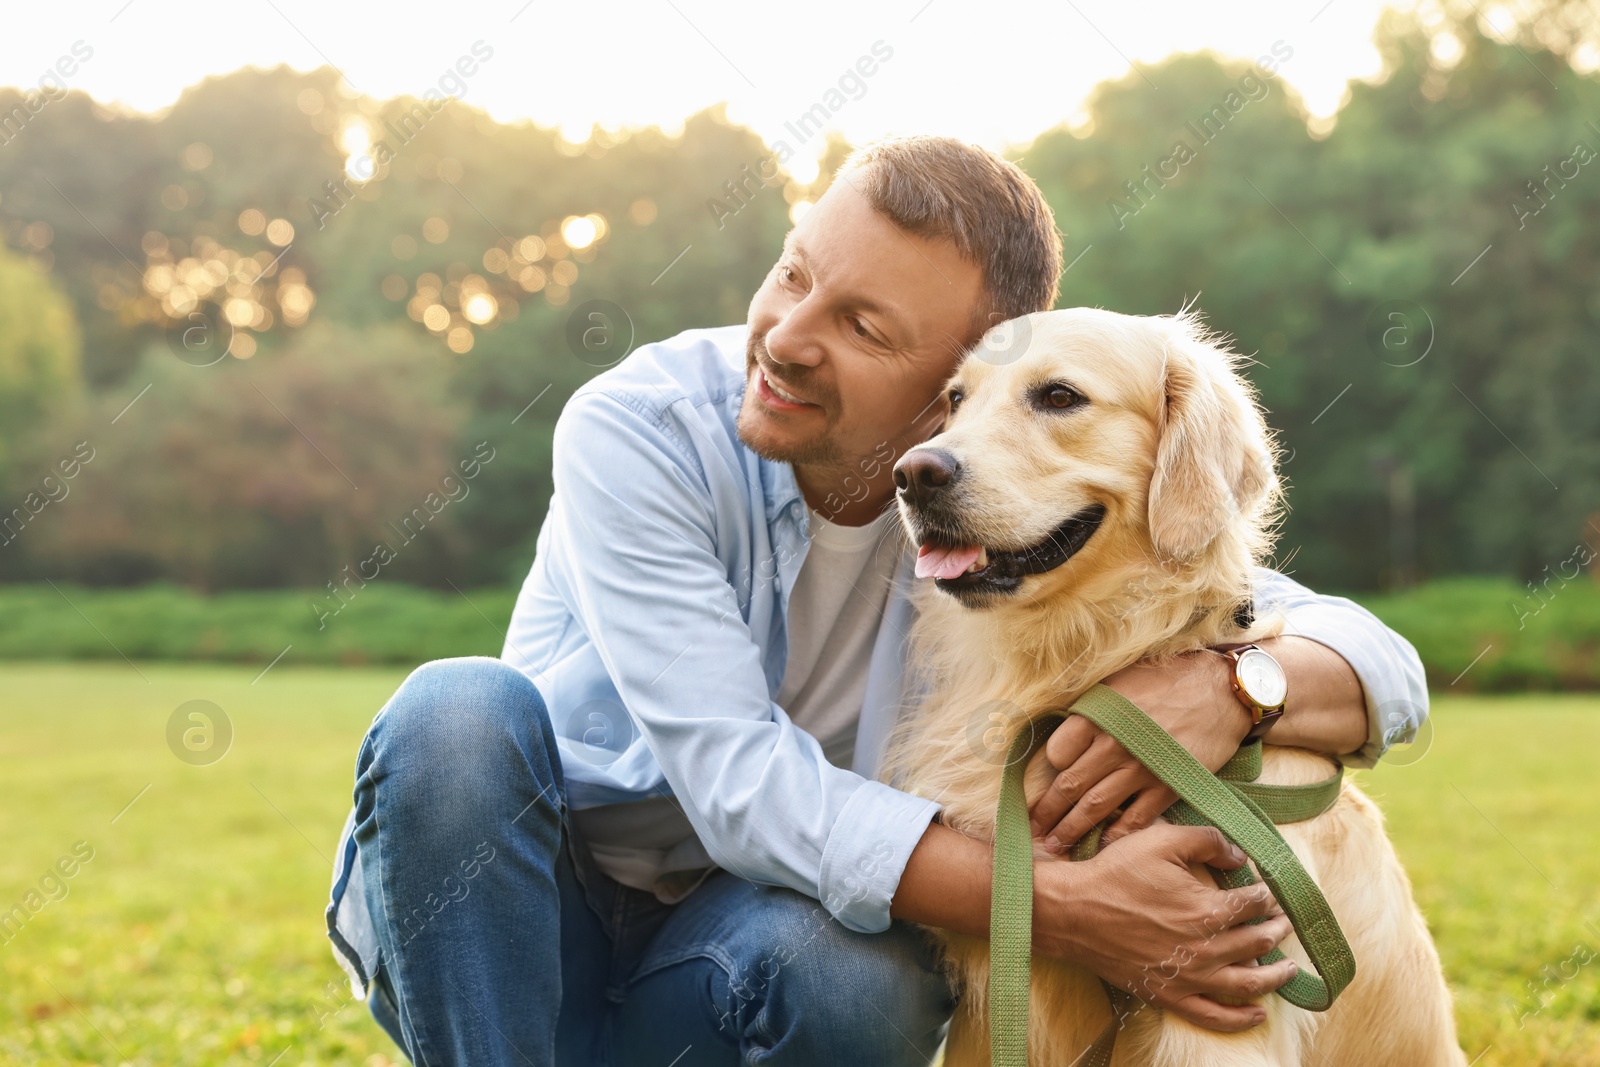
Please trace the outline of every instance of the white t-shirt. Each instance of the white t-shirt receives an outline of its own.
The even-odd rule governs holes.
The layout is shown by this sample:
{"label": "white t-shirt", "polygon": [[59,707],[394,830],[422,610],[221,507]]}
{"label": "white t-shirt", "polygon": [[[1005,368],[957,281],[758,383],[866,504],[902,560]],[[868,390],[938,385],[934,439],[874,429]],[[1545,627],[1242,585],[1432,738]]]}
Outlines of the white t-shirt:
{"label": "white t-shirt", "polygon": [[810,517],[810,544],[788,604],[788,650],[784,678],[776,701],[798,728],[804,729],[820,742],[829,761],[842,768],[851,766],[857,726],[862,708],[870,656],[884,613],[901,545],[892,508],[867,525],[854,527],[836,525],[814,510]]}
{"label": "white t-shirt", "polygon": [[[814,510],[810,516],[810,544],[790,595],[787,618],[788,649],[784,676],[776,701],[796,726],[816,737],[829,761],[842,768],[851,766],[871,655],[883,617],[902,545],[892,508],[866,526],[848,527],[834,524]],[[651,892],[669,903],[680,899],[703,880],[709,862],[677,800],[664,796],[573,811],[572,817],[601,870],[621,884]]]}

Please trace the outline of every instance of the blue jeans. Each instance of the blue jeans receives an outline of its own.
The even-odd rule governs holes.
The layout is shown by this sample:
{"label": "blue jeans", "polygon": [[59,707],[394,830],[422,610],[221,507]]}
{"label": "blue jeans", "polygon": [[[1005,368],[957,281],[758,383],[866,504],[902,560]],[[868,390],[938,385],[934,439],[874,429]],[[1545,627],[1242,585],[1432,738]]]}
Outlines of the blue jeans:
{"label": "blue jeans", "polygon": [[720,870],[682,902],[671,906],[603,875],[569,824],[559,757],[545,704],[531,680],[497,659],[440,660],[415,670],[375,719],[358,758],[354,836],[365,870],[362,887],[382,955],[368,998],[373,1014],[415,1063],[426,1067],[565,1064],[670,1067],[729,1065],[927,1064],[939,1042],[954,1003],[925,933],[901,922],[874,936],[843,929],[816,900],[786,888],[757,885]]}

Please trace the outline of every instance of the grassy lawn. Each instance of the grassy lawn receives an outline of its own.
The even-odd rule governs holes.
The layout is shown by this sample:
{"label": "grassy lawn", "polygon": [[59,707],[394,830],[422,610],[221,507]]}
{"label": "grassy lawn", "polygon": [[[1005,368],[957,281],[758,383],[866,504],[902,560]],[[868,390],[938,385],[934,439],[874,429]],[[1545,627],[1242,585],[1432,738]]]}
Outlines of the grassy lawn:
{"label": "grassy lawn", "polygon": [[[353,999],[321,933],[332,855],[348,806],[356,746],[373,714],[404,676],[404,670],[274,669],[252,685],[260,666],[180,666],[116,661],[69,665],[0,666],[0,855],[0,909],[19,901],[81,839],[93,847],[93,858],[66,881],[69,895],[42,908],[0,952],[0,1059],[8,1064],[270,1065],[299,1064],[383,1064],[404,1058]],[[214,765],[191,765],[177,759],[166,743],[167,720],[180,703],[205,699],[223,708],[234,727],[231,750]]]}
{"label": "grassy lawn", "polygon": [[[405,673],[398,669],[275,668],[252,684],[260,667],[99,664],[0,664],[0,911],[37,892],[47,901],[0,950],[0,1064],[362,1064],[379,1067],[401,1058],[348,992],[320,931],[332,849],[346,811],[355,749],[368,720]],[[1481,1067],[1600,1067],[1600,958],[1578,969],[1575,947],[1600,952],[1600,859],[1592,820],[1600,807],[1600,697],[1537,696],[1437,700],[1432,746],[1420,760],[1367,773],[1362,783],[1382,804],[1443,954],[1467,1056]],[[231,750],[213,765],[191,765],[175,757],[166,740],[168,719],[179,705],[198,698],[222,707],[233,724]]]}
{"label": "grassy lawn", "polygon": [[1594,822],[1600,803],[1600,697],[1532,694],[1434,700],[1432,745],[1410,765],[1382,766],[1359,777],[1363,788],[1380,804],[1437,943],[1455,999],[1460,1040],[1469,1060],[1482,1054],[1478,1067],[1597,1067],[1600,1063],[1600,847]]}

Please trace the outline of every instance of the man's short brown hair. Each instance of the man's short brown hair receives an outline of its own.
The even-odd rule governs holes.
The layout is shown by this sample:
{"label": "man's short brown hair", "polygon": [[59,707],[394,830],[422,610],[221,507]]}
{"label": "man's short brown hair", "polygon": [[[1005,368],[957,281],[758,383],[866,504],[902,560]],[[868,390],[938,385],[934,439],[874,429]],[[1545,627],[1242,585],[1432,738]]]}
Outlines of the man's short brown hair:
{"label": "man's short brown hair", "polygon": [[839,178],[848,180],[874,208],[909,234],[952,241],[961,255],[981,268],[988,306],[978,309],[980,329],[1017,316],[1051,309],[1055,304],[1062,263],[1061,240],[1050,208],[1036,184],[1014,164],[987,149],[947,137],[915,136],[882,140],[853,151],[840,168]]}

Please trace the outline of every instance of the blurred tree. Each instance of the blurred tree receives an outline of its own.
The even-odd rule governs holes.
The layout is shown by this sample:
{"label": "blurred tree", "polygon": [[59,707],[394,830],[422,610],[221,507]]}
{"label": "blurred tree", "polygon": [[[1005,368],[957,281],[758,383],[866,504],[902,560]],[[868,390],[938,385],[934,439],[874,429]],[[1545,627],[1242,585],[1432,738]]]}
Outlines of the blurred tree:
{"label": "blurred tree", "polygon": [[[831,135],[819,179],[797,184],[758,137],[713,108],[687,119],[682,132],[595,130],[579,144],[527,122],[501,125],[467,103],[350,96],[332,69],[301,74],[283,67],[206,79],[159,116],[113,112],[74,92],[55,100],[0,151],[0,236],[54,273],[84,330],[84,375],[98,398],[91,420],[48,416],[102,448],[57,521],[67,534],[19,539],[3,573],[32,551],[37,566],[107,581],[165,574],[201,585],[325,583],[432,478],[486,440],[497,459],[385,573],[430,584],[504,582],[525,573],[549,496],[550,429],[571,391],[639,345],[691,328],[739,322],[788,231],[790,202],[819,195],[850,146]],[[1294,41],[1276,41],[1254,62],[1180,55],[1099,87],[1075,119],[1014,151],[1054,205],[1067,247],[1060,302],[1168,314],[1194,300],[1215,328],[1236,336],[1283,440],[1292,507],[1280,545],[1296,574],[1314,584],[1357,589],[1464,570],[1535,575],[1566,556],[1600,506],[1599,246],[1600,128],[1600,51],[1581,28],[1589,3],[1555,0],[1481,14],[1467,0],[1431,0],[1380,24],[1383,75],[1353,86],[1335,122],[1313,121],[1280,75],[1297,63]],[[235,334],[236,357],[209,368],[184,367],[168,350],[198,323]],[[151,382],[150,392],[112,428],[108,420]],[[328,452],[318,456],[285,415]],[[55,442],[46,424],[28,441]]]}
{"label": "blurred tree", "polygon": [[[387,540],[403,559],[439,551],[454,535],[450,506],[426,506],[446,475],[459,475],[456,439],[461,410],[445,399],[445,365],[433,345],[394,326],[362,330],[316,323],[279,353],[246,362],[229,358],[209,368],[186,365],[162,349],[148,352],[136,378],[149,384],[148,391],[111,424],[126,397],[109,397],[72,435],[90,443],[96,454],[78,477],[69,508],[48,539],[34,538],[30,547],[39,558],[84,580],[113,582],[165,576],[208,590],[226,586],[324,585],[367,556],[376,542]],[[429,515],[414,543],[402,546],[405,518],[421,505]]]}
{"label": "blurred tree", "polygon": [[1469,38],[1484,35],[1504,44],[1516,41],[1569,63],[1581,71],[1592,72],[1600,65],[1600,0],[1526,0],[1490,6],[1476,4],[1475,0],[1421,0],[1401,18],[1419,27],[1431,37]]}
{"label": "blurred tree", "polygon": [[81,393],[80,360],[81,339],[71,304],[49,274],[40,265],[14,253],[0,243],[0,487],[12,480],[3,476],[15,464],[17,447],[68,410]]}
{"label": "blurred tree", "polygon": [[[1414,486],[1418,562],[1425,573],[1494,572],[1533,575],[1570,554],[1600,496],[1600,373],[1593,275],[1600,264],[1600,134],[1590,118],[1600,114],[1600,86],[1547,51],[1501,43],[1483,33],[1474,11],[1461,22],[1427,25],[1416,17],[1390,13],[1377,36],[1388,76],[1378,84],[1356,85],[1314,173],[1306,174],[1306,194],[1348,223],[1328,254],[1344,264],[1356,299],[1323,299],[1317,344],[1345,352],[1344,380],[1354,387],[1320,426],[1306,428],[1318,480],[1299,493],[1300,540],[1318,549],[1317,573],[1337,573],[1349,585],[1368,585],[1384,573],[1389,540],[1380,533],[1406,501],[1389,493],[1383,468],[1406,470]],[[1351,511],[1363,515],[1371,538],[1329,542],[1317,529],[1337,529]],[[1399,307],[1410,320],[1394,339],[1410,338],[1409,348],[1379,343]]]}
{"label": "blurred tree", "polygon": [[[1308,580],[1349,589],[1401,583],[1420,574],[1476,571],[1532,574],[1567,555],[1600,497],[1600,382],[1593,287],[1600,168],[1575,162],[1600,146],[1588,116],[1600,114],[1600,86],[1545,53],[1523,55],[1461,23],[1433,27],[1391,14],[1379,30],[1387,73],[1376,83],[1354,85],[1335,127],[1314,137],[1295,98],[1248,66],[1182,56],[1100,88],[1077,126],[1044,134],[1020,152],[1055,206],[1073,266],[1063,280],[1062,302],[1148,313],[1171,312],[1189,299],[1259,361],[1250,371],[1283,438],[1291,507],[1279,553]],[[1546,187],[1546,166],[1566,168]]]}
{"label": "blurred tree", "polygon": [[[270,242],[261,226],[252,235],[241,231],[241,213],[255,208],[264,220],[292,219],[326,176],[338,174],[343,164],[332,102],[338,100],[339,74],[326,68],[305,75],[280,66],[272,70],[245,69],[189,87],[165,114],[150,116],[103,107],[81,92],[68,92],[41,110],[0,154],[0,236],[20,247],[29,227],[44,223],[53,239],[41,251],[56,267],[85,331],[85,375],[94,386],[120,384],[164,324],[145,286],[147,263],[166,254],[180,260],[198,238],[249,251],[268,248],[267,261],[284,246]],[[10,111],[22,94],[0,88],[0,115]]]}

